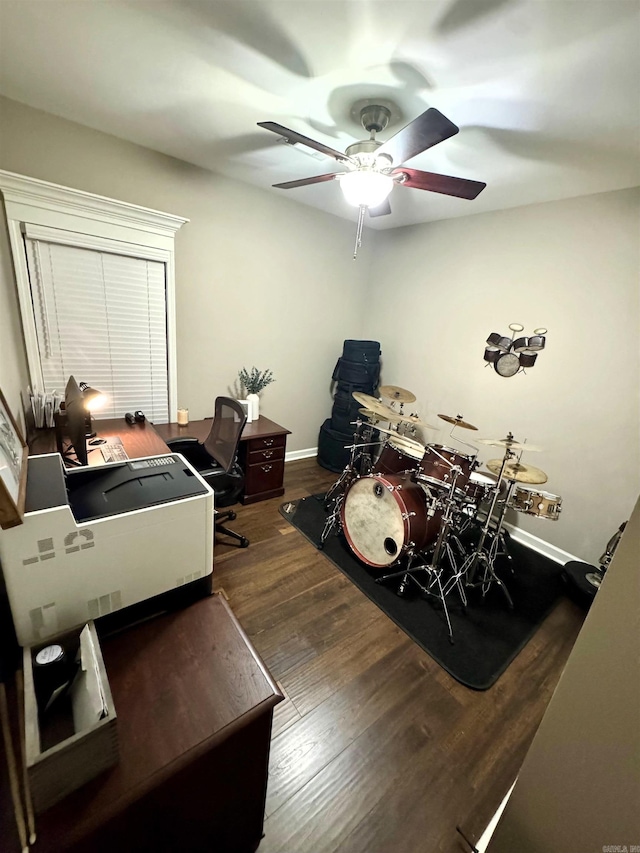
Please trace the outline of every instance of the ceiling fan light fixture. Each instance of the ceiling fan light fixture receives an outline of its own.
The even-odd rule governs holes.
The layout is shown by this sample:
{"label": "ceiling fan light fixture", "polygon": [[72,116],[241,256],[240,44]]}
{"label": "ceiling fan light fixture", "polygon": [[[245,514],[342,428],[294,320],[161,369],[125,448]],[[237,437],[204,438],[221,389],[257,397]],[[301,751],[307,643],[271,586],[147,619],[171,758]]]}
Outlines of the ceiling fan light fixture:
{"label": "ceiling fan light fixture", "polygon": [[363,206],[374,208],[378,206],[387,198],[391,191],[394,183],[393,178],[375,171],[365,170],[349,172],[340,176],[340,185],[346,200],[350,204],[358,207]]}

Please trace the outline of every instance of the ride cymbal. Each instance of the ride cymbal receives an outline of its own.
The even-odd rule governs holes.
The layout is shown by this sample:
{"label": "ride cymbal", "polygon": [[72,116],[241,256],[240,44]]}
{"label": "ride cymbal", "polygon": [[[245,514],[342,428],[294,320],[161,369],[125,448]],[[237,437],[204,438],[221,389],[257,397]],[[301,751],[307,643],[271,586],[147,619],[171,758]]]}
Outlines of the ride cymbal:
{"label": "ride cymbal", "polygon": [[391,412],[391,409],[383,416],[366,408],[360,408],[359,412],[374,422],[382,420],[392,423],[401,423],[404,419],[397,413]]}
{"label": "ride cymbal", "polygon": [[385,385],[378,389],[381,396],[386,397],[392,400],[403,403],[410,403],[416,401],[416,396],[411,392],[398,386],[390,385]]}
{"label": "ride cymbal", "polygon": [[431,429],[438,429],[438,427],[430,424],[424,421],[416,415],[402,415],[400,417],[402,422],[412,425],[425,427]]}
{"label": "ride cymbal", "polygon": [[521,443],[507,437],[506,439],[477,439],[478,442],[486,445],[498,447],[526,451],[524,450],[539,452],[543,450],[544,448],[526,443]]}
{"label": "ride cymbal", "polygon": [[382,420],[390,421],[393,416],[398,416],[395,412],[386,406],[373,396],[360,392],[352,392],[352,397],[365,408],[380,416]]}
{"label": "ride cymbal", "polygon": [[[520,463],[511,462],[507,462],[504,468],[503,477],[510,480],[535,485],[541,485],[547,482],[548,478],[547,474],[540,469]],[[486,466],[490,472],[499,475],[504,460],[499,459],[487,461]]]}
{"label": "ride cymbal", "polygon": [[463,420],[461,414],[455,417],[442,414],[438,414],[438,417],[456,426],[459,426],[463,428],[473,430],[477,430],[477,427]]}

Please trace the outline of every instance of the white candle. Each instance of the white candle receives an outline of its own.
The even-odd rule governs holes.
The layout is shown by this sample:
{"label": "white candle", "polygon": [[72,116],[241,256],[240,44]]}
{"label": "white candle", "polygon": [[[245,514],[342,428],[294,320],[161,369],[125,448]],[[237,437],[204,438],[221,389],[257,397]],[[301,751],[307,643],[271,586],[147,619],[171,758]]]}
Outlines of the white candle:
{"label": "white candle", "polygon": [[183,426],[188,425],[189,421],[189,416],[188,409],[184,408],[179,408],[177,414],[177,419],[178,425]]}

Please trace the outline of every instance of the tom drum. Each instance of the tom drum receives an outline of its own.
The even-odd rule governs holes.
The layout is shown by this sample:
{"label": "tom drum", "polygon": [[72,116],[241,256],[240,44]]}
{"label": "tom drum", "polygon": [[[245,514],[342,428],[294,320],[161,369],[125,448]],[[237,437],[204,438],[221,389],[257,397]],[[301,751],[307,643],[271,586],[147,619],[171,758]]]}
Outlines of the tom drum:
{"label": "tom drum", "polygon": [[455,491],[458,496],[463,496],[465,488],[469,480],[475,460],[474,456],[464,455],[451,448],[433,443],[425,448],[425,453],[420,464],[421,472],[420,479],[434,486],[439,487],[449,488],[454,476],[453,468],[457,466],[461,469],[457,477],[455,485]]}
{"label": "tom drum", "polygon": [[399,435],[390,437],[386,442],[374,466],[374,472],[384,474],[398,474],[402,472],[417,470],[425,451],[425,446],[413,439]]}

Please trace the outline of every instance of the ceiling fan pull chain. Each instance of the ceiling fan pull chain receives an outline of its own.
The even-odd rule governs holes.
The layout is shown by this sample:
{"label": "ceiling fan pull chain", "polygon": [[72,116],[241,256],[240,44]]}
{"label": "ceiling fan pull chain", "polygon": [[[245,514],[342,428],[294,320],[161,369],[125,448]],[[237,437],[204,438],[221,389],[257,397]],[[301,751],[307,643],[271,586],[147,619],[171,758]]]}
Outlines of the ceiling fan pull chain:
{"label": "ceiling fan pull chain", "polygon": [[359,205],[359,213],[357,226],[356,239],[354,249],[353,259],[356,260],[358,248],[361,246],[362,240],[362,235],[364,219],[367,208],[366,205]]}

